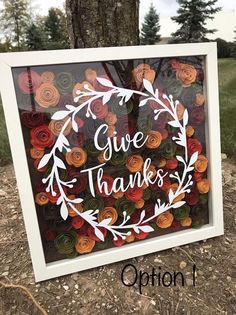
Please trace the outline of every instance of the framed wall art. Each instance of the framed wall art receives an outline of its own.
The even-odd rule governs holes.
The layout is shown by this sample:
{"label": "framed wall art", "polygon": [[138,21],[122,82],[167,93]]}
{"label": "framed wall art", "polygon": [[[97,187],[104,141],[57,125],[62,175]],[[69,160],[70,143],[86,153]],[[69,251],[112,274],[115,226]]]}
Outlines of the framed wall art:
{"label": "framed wall art", "polygon": [[24,218],[36,281],[40,281],[94,267],[223,234],[222,186],[221,180],[220,140],[217,59],[216,43],[107,48],[12,53],[0,54],[1,93]]}

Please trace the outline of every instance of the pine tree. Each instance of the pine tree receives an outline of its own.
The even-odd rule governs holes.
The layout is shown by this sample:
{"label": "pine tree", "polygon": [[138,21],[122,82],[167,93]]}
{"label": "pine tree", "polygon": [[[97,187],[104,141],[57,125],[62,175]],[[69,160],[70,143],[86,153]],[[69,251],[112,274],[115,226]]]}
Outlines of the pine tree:
{"label": "pine tree", "polygon": [[66,18],[64,12],[57,8],[51,8],[49,11],[48,15],[45,19],[45,28],[47,36],[48,36],[47,49],[58,49],[69,48],[69,43],[67,30],[66,25]]}
{"label": "pine tree", "polygon": [[205,27],[207,19],[213,19],[215,13],[219,12],[222,8],[214,6],[218,0],[177,0],[180,7],[177,12],[178,15],[172,18],[173,21],[180,25],[180,28],[176,32],[172,34],[173,38],[173,42],[198,42],[207,41],[206,34],[212,34],[217,30],[209,30]]}
{"label": "pine tree", "polygon": [[152,45],[160,41],[160,36],[158,33],[160,30],[159,20],[159,16],[156,11],[156,10],[153,5],[153,3],[152,2],[149,11],[146,15],[144,19],[144,23],[142,24],[141,35],[141,44],[148,45],[148,44]]}
{"label": "pine tree", "polygon": [[3,0],[3,8],[0,13],[0,24],[4,35],[11,39],[12,44],[16,46],[18,51],[24,46],[25,34],[26,29],[30,19],[28,12],[29,8],[29,0]]}
{"label": "pine tree", "polygon": [[41,50],[45,49],[45,40],[43,31],[39,26],[34,23],[33,23],[27,28],[26,33],[26,44],[29,50]]}
{"label": "pine tree", "polygon": [[234,41],[232,49],[232,54],[231,52],[232,57],[236,59],[236,27],[234,31],[235,34]]}

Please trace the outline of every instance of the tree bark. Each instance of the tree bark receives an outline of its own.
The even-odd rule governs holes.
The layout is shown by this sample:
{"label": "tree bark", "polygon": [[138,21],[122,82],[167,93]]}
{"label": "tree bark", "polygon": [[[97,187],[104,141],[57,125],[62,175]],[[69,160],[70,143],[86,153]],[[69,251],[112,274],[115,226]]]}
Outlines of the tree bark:
{"label": "tree bark", "polygon": [[67,22],[71,46],[71,48],[98,47],[118,46],[139,45],[139,0],[66,0],[66,4]]}

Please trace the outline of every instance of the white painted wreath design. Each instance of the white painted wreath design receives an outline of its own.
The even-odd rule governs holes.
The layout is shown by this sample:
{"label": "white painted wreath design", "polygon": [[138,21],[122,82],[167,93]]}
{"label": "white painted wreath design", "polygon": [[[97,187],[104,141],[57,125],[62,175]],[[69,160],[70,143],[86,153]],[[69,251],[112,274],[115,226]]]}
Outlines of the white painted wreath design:
{"label": "white painted wreath design", "polygon": [[[67,110],[60,110],[53,114],[52,119],[59,120],[68,118],[65,122],[51,151],[43,156],[38,166],[39,169],[45,166],[52,158],[53,164],[50,174],[47,177],[42,179],[42,183],[47,184],[46,192],[50,192],[53,196],[57,196],[53,188],[55,180],[59,190],[59,197],[56,204],[60,206],[60,214],[65,221],[68,216],[68,207],[72,208],[76,213],[92,226],[96,235],[100,240],[104,241],[104,236],[99,227],[102,227],[111,232],[115,241],[119,238],[125,239],[131,233],[132,229],[136,233],[153,231],[152,227],[146,224],[162,213],[173,208],[178,208],[185,204],[185,201],[179,201],[174,203],[174,199],[185,192],[189,194],[190,188],[193,184],[191,172],[198,157],[198,152],[195,152],[189,159],[188,155],[186,133],[186,128],[188,121],[188,113],[187,109],[184,110],[183,119],[180,121],[177,114],[178,100],[174,100],[172,95],[167,96],[163,93],[162,98],[168,102],[169,107],[160,99],[158,89],[154,90],[152,84],[147,80],[143,78],[143,85],[147,93],[139,91],[114,86],[111,81],[103,78],[97,78],[98,83],[110,89],[106,91],[97,91],[90,89],[86,83],[83,91],[78,90],[74,102],[76,103],[83,98],[84,102],[77,107],[70,105],[65,106]],[[177,171],[170,175],[171,178],[175,178],[178,182],[178,186],[177,191],[169,190],[167,203],[162,203],[160,199],[157,199],[154,210],[154,214],[150,217],[146,218],[146,211],[142,210],[138,223],[128,224],[130,218],[124,210],[123,215],[123,222],[119,225],[109,225],[111,218],[104,219],[100,222],[96,221],[99,210],[88,210],[84,212],[80,212],[76,209],[75,204],[82,203],[83,199],[79,198],[70,200],[64,191],[63,187],[67,187],[72,188],[76,182],[76,178],[69,181],[63,181],[59,175],[59,169],[67,169],[64,163],[57,155],[57,150],[71,152],[69,141],[63,134],[69,123],[72,123],[72,127],[75,132],[78,132],[78,127],[75,118],[78,112],[84,108],[87,108],[86,113],[87,118],[97,119],[91,108],[91,103],[97,99],[101,99],[104,106],[111,98],[113,94],[120,99],[119,104],[121,106],[128,102],[134,94],[140,95],[144,98],[139,102],[139,107],[145,106],[148,101],[153,101],[159,104],[161,109],[154,109],[154,119],[157,120],[160,114],[166,112],[174,119],[168,122],[169,125],[179,129],[178,136],[171,138],[175,143],[185,148],[185,157],[176,156],[176,158],[184,167],[181,178]]]}

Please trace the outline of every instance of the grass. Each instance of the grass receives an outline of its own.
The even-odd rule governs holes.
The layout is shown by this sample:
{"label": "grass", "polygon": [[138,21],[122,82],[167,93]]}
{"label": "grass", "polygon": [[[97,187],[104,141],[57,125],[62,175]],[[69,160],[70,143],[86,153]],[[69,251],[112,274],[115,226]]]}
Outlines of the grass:
{"label": "grass", "polygon": [[[226,153],[228,157],[236,159],[236,59],[219,59],[219,76],[220,98],[220,106],[221,128],[221,140],[222,152]],[[3,109],[1,105],[1,99],[0,102],[0,164],[2,165],[11,162],[11,156],[4,116]]]}

